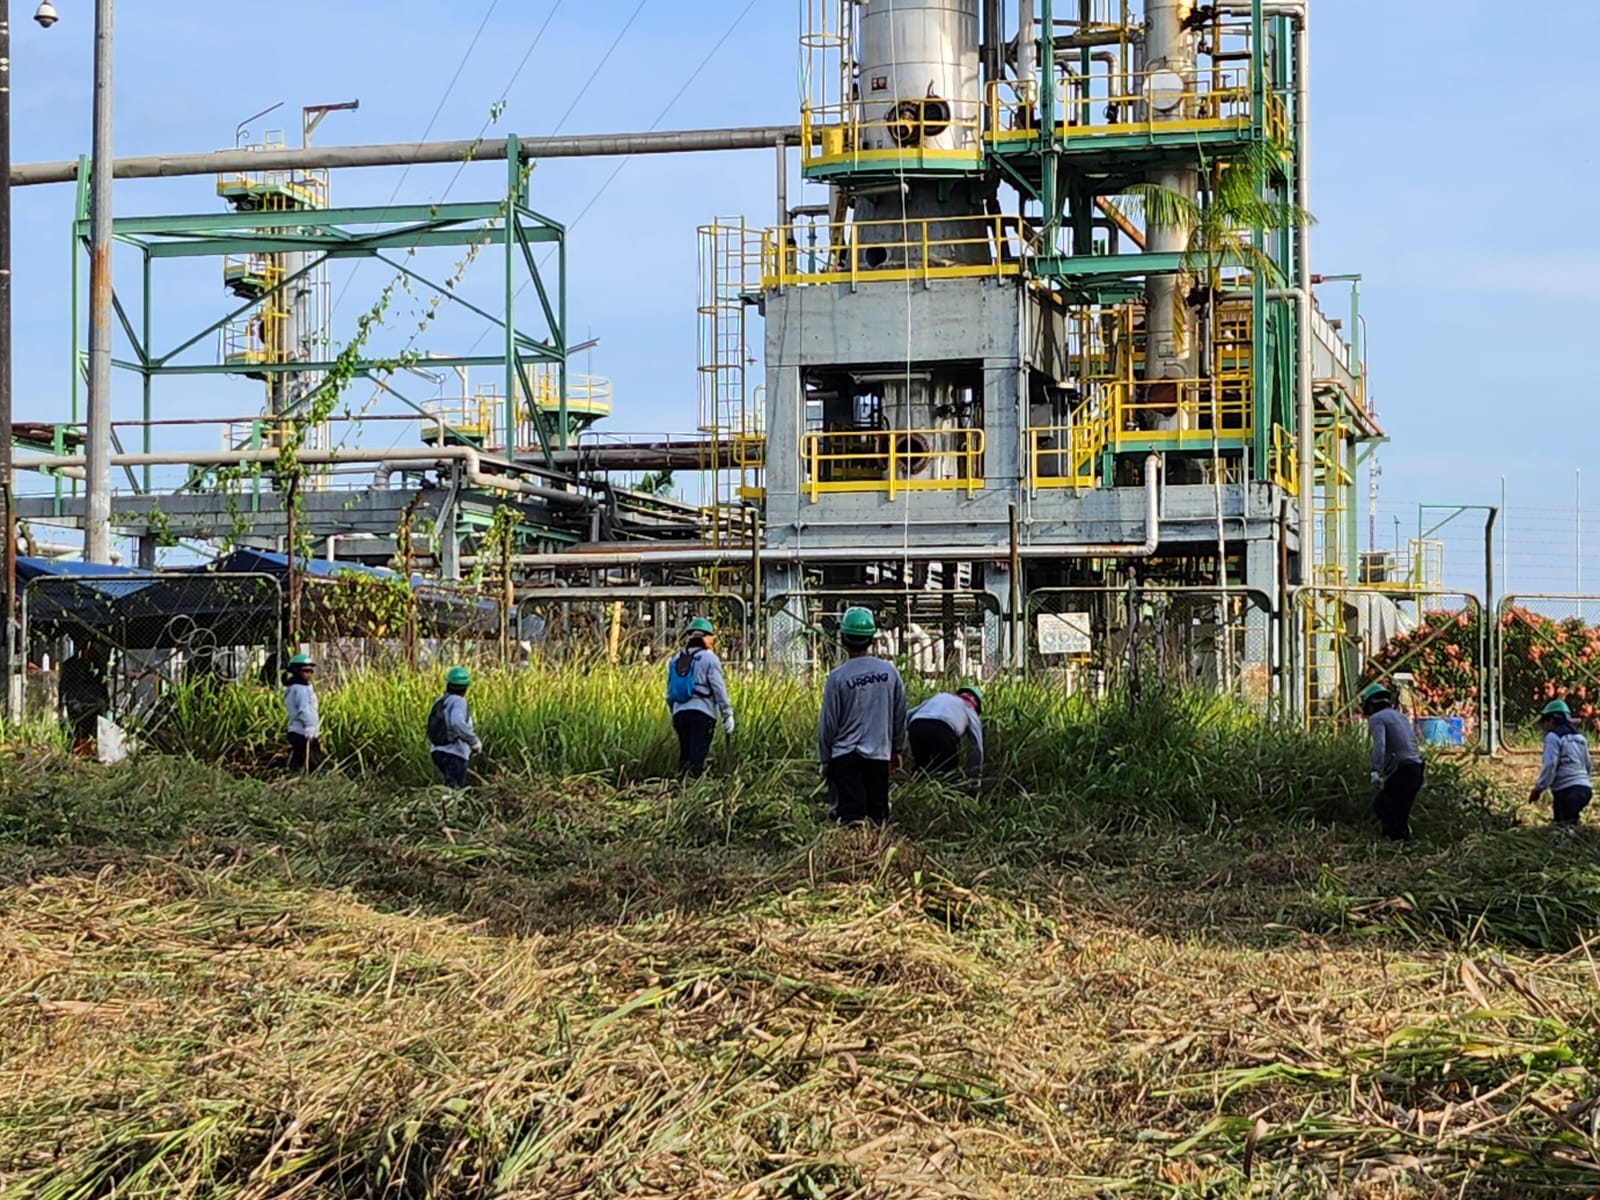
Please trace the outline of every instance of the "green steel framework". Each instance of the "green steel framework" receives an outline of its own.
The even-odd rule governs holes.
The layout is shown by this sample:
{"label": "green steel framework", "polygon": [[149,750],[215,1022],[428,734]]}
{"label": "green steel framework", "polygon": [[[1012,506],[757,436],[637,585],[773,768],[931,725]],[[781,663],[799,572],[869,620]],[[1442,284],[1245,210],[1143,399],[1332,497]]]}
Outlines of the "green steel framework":
{"label": "green steel framework", "polygon": [[[514,449],[519,382],[546,466],[553,462],[553,451],[567,448],[573,430],[568,405],[567,232],[565,226],[532,209],[521,154],[513,137],[507,150],[508,181],[505,199],[487,202],[116,218],[113,237],[141,252],[143,301],[140,326],[136,329],[119,296],[113,295],[114,312],[136,358],[115,360],[115,366],[141,376],[143,400],[143,451],[151,452],[154,380],[167,376],[231,376],[291,372],[324,373],[340,365],[373,382],[422,415],[425,409],[392,386],[388,379],[400,364],[394,359],[362,357],[344,361],[231,364],[183,360],[236,319],[255,310],[325,262],[370,258],[468,311],[504,334],[504,351],[496,355],[426,355],[429,367],[502,367],[508,456]],[[308,266],[161,353],[155,350],[153,328],[155,264],[166,259],[306,253]],[[462,298],[453,287],[429,278],[384,252],[440,247],[480,247],[503,246],[505,311],[500,317]],[[88,250],[89,159],[79,162],[71,283],[71,426],[80,423],[84,385],[82,251]],[[538,362],[555,364],[559,381],[559,404],[553,429],[537,406],[529,368]],[[523,273],[535,292],[546,333],[540,338],[517,328],[514,317],[519,277]],[[558,258],[554,288],[548,286],[533,250],[536,245],[553,245]],[[140,494],[150,491],[150,467],[139,477],[128,471],[130,485]],[[64,435],[57,430],[58,453]]]}

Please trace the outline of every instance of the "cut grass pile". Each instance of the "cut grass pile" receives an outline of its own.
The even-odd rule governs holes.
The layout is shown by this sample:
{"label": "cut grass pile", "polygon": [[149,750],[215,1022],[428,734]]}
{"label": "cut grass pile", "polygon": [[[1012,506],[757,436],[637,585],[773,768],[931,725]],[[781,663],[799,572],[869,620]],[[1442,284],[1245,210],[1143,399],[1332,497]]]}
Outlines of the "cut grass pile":
{"label": "cut grass pile", "polygon": [[529,764],[459,798],[400,784],[376,758],[365,778],[252,779],[200,762],[148,757],[108,771],[34,753],[0,761],[0,1197],[58,1200],[583,1197],[1345,1197],[1580,1196],[1600,1192],[1600,977],[1583,937],[1600,926],[1598,842],[1526,827],[1465,767],[1439,763],[1409,850],[1373,844],[1358,744],[1304,739],[1205,705],[1151,711],[1027,712],[1022,695],[990,705],[1008,740],[982,800],[925,782],[902,787],[894,836],[823,829],[803,752],[770,736],[722,776],[682,790],[635,767],[566,779]]}

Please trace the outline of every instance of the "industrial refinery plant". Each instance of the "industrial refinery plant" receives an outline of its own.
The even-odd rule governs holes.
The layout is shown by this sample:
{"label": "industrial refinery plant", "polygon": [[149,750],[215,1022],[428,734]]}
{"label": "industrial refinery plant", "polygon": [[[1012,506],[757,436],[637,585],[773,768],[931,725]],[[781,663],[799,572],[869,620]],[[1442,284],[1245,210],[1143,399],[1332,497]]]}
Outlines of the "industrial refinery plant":
{"label": "industrial refinery plant", "polygon": [[[118,391],[141,390],[143,419],[118,425],[99,481],[83,445],[106,418],[74,371],[70,414],[60,424],[19,427],[17,465],[35,480],[16,505],[30,539],[83,528],[97,489],[108,487],[113,534],[139,546],[133,566],[156,568],[160,546],[227,544],[459,581],[497,573],[521,613],[552,604],[709,595],[732,605],[747,658],[807,667],[851,602],[878,608],[894,650],[927,673],[1044,668],[1083,688],[1104,686],[1106,660],[1158,642],[1167,668],[1252,698],[1309,710],[1342,702],[1341,639],[1375,615],[1340,598],[1358,583],[1415,592],[1419,578],[1362,559],[1355,531],[1360,468],[1383,436],[1368,403],[1357,275],[1316,273],[1308,140],[1310,31],[1304,3],[1231,0],[808,0],[797,52],[809,99],[770,127],[398,146],[323,146],[312,135],[346,104],[305,109],[297,149],[274,137],[216,154],[118,161],[118,179],[215,174],[218,206],[209,213],[115,218],[114,237],[143,273],[118,272]],[[711,151],[764,154],[775,163],[776,213],[719,219],[678,234],[701,240],[699,409],[680,437],[629,435],[627,404],[602,378],[580,373],[567,297],[567,229],[530,183],[535,158]],[[504,186],[479,202],[339,207],[339,172],[389,164],[502,161]],[[389,276],[421,314],[392,346],[378,336],[384,309],[335,323],[330,270],[371,263],[354,287],[375,292]],[[218,319],[172,339],[153,334],[173,266],[212,263]],[[165,394],[187,377],[258,380],[261,412],[206,421],[170,415]],[[88,162],[18,168],[16,183],[78,182],[75,238],[89,243],[92,193]],[[469,302],[455,285],[468,272],[491,274],[495,303]],[[479,322],[478,339],[434,317],[439,311]],[[509,527],[510,547],[491,553],[491,534]],[[286,446],[304,474],[281,474]],[[75,360],[86,318],[73,313]]]}

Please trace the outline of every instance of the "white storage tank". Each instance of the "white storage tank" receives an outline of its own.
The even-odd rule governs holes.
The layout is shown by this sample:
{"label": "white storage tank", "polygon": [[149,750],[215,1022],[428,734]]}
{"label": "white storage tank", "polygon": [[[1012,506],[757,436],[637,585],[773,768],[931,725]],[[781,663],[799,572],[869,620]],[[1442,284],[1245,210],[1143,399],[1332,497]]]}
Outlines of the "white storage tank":
{"label": "white storage tank", "polygon": [[857,46],[860,149],[864,151],[909,149],[976,150],[981,136],[982,89],[980,58],[980,0],[864,0],[860,8]]}

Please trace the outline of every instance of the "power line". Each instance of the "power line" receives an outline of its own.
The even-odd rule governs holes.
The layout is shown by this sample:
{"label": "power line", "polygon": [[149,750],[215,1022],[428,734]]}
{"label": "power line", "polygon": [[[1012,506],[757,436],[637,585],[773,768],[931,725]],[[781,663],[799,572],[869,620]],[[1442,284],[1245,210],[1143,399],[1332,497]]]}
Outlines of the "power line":
{"label": "power line", "polygon": [[[465,69],[499,5],[500,0],[491,0],[478,27],[417,143],[419,147],[428,140],[463,74]],[[365,262],[359,258],[343,284],[330,310],[330,320],[337,311]],[[408,176],[412,165],[407,164],[395,186],[389,200],[384,206],[386,210],[393,207]]]}
{"label": "power line", "polygon": [[[757,0],[750,0],[735,17],[726,30],[668,101],[647,128],[647,132],[656,130],[666,119],[679,100],[684,96],[731,38],[745,18],[755,7]],[[579,211],[576,217],[566,225],[569,231],[576,227],[593,208],[632,160],[632,155],[621,159],[618,165]],[[479,346],[488,333],[486,329],[468,350],[469,354]],[[521,296],[529,286],[525,280],[514,294],[514,298]],[[548,251],[540,262],[541,267],[549,261],[550,254]]]}

